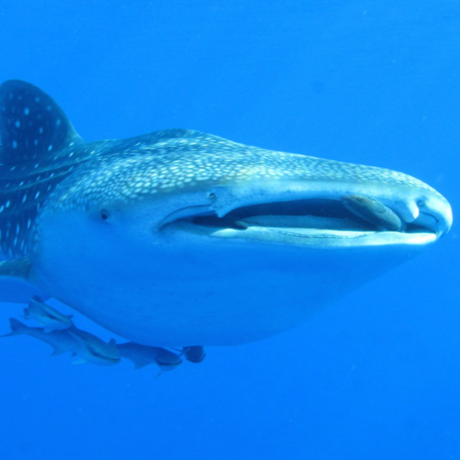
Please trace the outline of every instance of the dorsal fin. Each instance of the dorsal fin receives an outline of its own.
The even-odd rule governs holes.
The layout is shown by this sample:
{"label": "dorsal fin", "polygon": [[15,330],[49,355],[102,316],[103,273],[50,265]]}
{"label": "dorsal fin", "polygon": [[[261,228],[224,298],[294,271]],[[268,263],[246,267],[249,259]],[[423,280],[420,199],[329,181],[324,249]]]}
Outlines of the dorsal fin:
{"label": "dorsal fin", "polygon": [[48,155],[55,156],[57,150],[61,149],[73,141],[77,141],[81,139],[78,135],[62,110],[50,96],[35,86],[26,82],[18,80],[10,80],[3,83],[0,87],[0,135],[1,141],[0,162],[4,164],[12,164],[24,162],[35,161]]}

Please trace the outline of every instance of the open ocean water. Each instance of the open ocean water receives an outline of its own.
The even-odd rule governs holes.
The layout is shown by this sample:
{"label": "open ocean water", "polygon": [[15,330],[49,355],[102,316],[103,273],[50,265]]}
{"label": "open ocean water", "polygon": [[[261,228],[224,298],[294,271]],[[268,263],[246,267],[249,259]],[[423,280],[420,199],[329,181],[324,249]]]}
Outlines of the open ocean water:
{"label": "open ocean water", "polygon": [[[80,134],[87,140],[127,137],[171,127],[197,129],[250,145],[399,170],[426,181],[449,199],[455,214],[460,197],[460,2],[452,0],[349,1],[235,0],[106,1],[3,0],[0,10],[0,81],[18,77],[44,89],[61,105]],[[112,459],[251,460],[303,459],[320,460],[435,460],[460,459],[460,375],[459,242],[456,224],[450,233],[422,255],[368,285],[293,330],[261,342],[228,348],[208,347],[206,360],[198,365],[187,363],[157,379],[154,366],[135,371],[128,361],[115,366],[72,365],[68,356],[49,357],[49,346],[22,336],[0,340],[0,460]],[[8,332],[8,317],[20,316],[22,305],[0,304],[0,333]],[[112,335],[77,313],[78,325],[109,339]]]}

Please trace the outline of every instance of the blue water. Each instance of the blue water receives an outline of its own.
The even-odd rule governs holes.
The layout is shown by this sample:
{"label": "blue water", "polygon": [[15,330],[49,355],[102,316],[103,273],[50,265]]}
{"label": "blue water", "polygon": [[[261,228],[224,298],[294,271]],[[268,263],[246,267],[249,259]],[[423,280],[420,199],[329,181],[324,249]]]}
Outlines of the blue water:
{"label": "blue water", "polygon": [[[458,210],[460,159],[460,5],[454,0],[346,1],[243,0],[96,1],[19,0],[4,3],[0,11],[0,79],[21,78],[42,87],[60,103],[81,135],[88,140],[136,135],[163,128],[180,127],[201,130],[252,145],[401,170],[434,185]],[[0,341],[0,459],[87,459],[275,460],[460,459],[460,378],[459,241],[456,226],[449,235],[417,259],[377,280],[297,329],[263,342],[231,348],[208,348],[206,361],[199,365],[186,364],[156,380],[153,366],[136,372],[128,362],[109,368],[91,365],[73,366],[67,356],[50,358],[48,346],[22,337]],[[0,331],[8,332],[8,317],[19,315],[19,306],[1,304]],[[107,337],[111,336],[79,315],[77,324]]]}

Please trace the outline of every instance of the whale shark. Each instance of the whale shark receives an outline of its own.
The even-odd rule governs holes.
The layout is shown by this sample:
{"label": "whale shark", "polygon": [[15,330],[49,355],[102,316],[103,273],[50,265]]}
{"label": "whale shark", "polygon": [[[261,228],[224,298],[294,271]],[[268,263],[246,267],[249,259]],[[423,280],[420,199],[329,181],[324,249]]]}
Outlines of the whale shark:
{"label": "whale shark", "polygon": [[86,141],[80,137],[58,104],[47,94],[30,83],[11,79],[0,86],[0,250],[0,301],[28,303],[31,297],[54,298],[131,342],[146,346],[167,347],[200,347],[210,345],[236,345],[264,339],[303,324],[311,315],[420,253],[448,232],[453,222],[450,203],[432,187],[409,175],[387,169],[253,147],[194,130],[168,129],[121,140]]}

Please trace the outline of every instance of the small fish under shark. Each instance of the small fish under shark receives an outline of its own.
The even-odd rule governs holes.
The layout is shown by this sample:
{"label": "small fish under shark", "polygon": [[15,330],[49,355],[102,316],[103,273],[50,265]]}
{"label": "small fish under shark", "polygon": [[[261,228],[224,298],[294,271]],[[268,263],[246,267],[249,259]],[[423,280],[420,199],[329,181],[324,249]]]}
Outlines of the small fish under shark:
{"label": "small fish under shark", "polygon": [[30,327],[11,317],[10,321],[11,333],[3,335],[3,337],[21,335],[27,335],[45,342],[53,347],[53,351],[52,355],[57,355],[70,352],[74,355],[78,355],[79,359],[74,363],[84,363],[88,362],[101,365],[111,365],[119,363],[121,354],[117,348],[114,341],[107,343],[87,332],[79,330],[74,326],[72,328],[64,330],[54,330],[46,333],[43,328],[35,327]]}
{"label": "small fish under shark", "polygon": [[197,363],[205,357],[203,346],[241,344],[267,338],[304,323],[313,313],[423,251],[448,232],[452,224],[452,210],[446,198],[424,182],[402,173],[386,169],[252,147],[198,131],[171,128],[127,139],[86,142],[81,138],[56,102],[39,88],[19,80],[9,80],[0,85],[0,252],[0,301],[26,303],[32,302],[25,314],[41,322],[41,340],[63,334],[81,343],[96,345],[87,336],[75,332],[70,318],[45,308],[40,302],[53,297],[134,344],[117,347],[121,355],[138,352],[136,367],[152,358],[154,351],[146,359],[143,347],[180,348],[185,359]]}
{"label": "small fish under shark", "polygon": [[69,329],[73,326],[72,315],[64,315],[49,305],[44,302],[37,296],[32,296],[28,307],[24,309],[24,319],[29,320],[34,320],[42,324],[44,332],[49,332]]}
{"label": "small fish under shark", "polygon": [[47,343],[53,347],[53,356],[68,352],[79,356],[79,359],[75,360],[74,364],[90,363],[102,365],[110,365],[117,364],[122,357],[132,361],[136,370],[155,363],[163,371],[174,369],[182,363],[181,358],[182,354],[188,361],[195,363],[201,363],[206,356],[203,347],[199,346],[185,347],[177,353],[160,347],[152,347],[130,342],[118,344],[112,339],[107,343],[96,336],[75,326],[70,315],[64,315],[43,301],[38,296],[33,296],[28,307],[24,309],[24,320],[39,322],[43,327],[30,327],[11,317],[10,324],[11,332],[1,337],[21,335],[27,335]]}
{"label": "small fish under shark", "polygon": [[[122,357],[132,361],[137,369],[153,364],[157,365],[162,371],[174,369],[182,363],[181,354],[186,354],[187,350],[178,354],[172,351],[158,347],[151,347],[129,342],[118,344],[112,339],[107,343],[87,331],[79,329],[74,325],[65,329],[54,329],[48,332],[44,328],[27,326],[14,318],[10,318],[10,324],[11,332],[1,337],[7,337],[21,335],[26,335],[47,343],[53,348],[53,356],[69,352],[78,357],[73,363],[77,364],[90,363],[107,366],[119,363]],[[204,359],[204,351],[198,354]]]}
{"label": "small fish under shark", "polygon": [[147,346],[131,342],[128,342],[117,345],[117,347],[121,354],[121,356],[132,361],[136,369],[139,369],[151,364],[156,364],[163,370],[172,370],[182,363],[180,355],[163,348]]}

